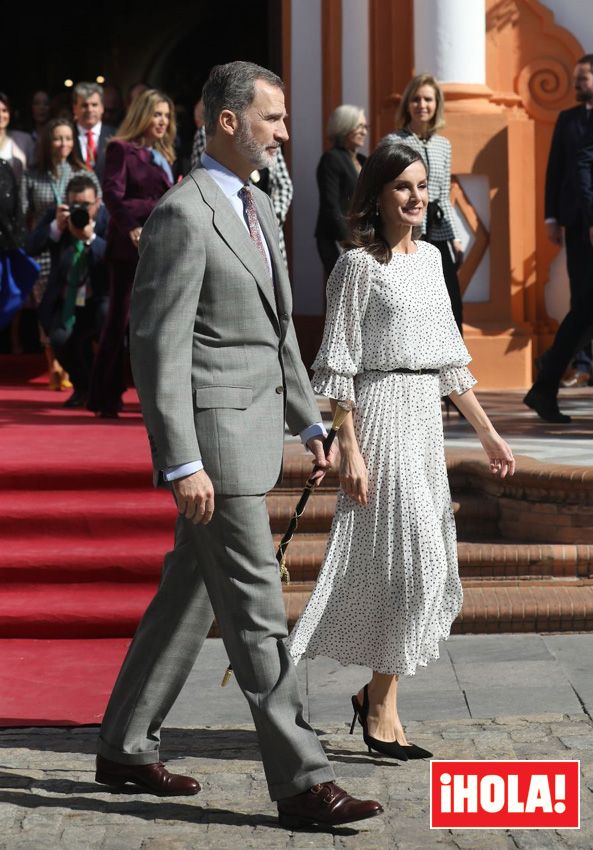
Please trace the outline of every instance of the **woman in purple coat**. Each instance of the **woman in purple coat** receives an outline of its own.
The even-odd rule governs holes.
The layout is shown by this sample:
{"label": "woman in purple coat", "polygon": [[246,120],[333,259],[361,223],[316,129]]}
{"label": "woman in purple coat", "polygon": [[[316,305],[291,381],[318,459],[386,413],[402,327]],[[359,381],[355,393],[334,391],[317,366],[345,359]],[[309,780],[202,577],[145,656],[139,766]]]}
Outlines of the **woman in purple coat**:
{"label": "woman in purple coat", "polygon": [[157,90],[149,89],[133,101],[117,135],[112,138],[107,147],[103,185],[103,199],[110,216],[107,238],[106,257],[109,269],[110,301],[109,313],[96,356],[88,399],[88,408],[104,418],[116,418],[122,407],[122,394],[126,388],[124,374],[125,356],[125,340],[128,318],[130,297],[138,258],[138,246],[142,228],[157,202],[173,183],[172,164],[174,157],[175,121],[173,104],[169,97]]}

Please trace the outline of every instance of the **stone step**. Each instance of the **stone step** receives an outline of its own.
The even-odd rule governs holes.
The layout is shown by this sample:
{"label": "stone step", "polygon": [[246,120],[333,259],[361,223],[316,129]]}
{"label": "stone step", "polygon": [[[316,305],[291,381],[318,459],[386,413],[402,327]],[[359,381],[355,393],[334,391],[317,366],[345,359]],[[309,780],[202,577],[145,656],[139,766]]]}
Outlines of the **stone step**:
{"label": "stone step", "polygon": [[[502,579],[593,579],[593,546],[585,545],[534,544],[529,542],[502,544],[495,542],[474,542],[460,541],[458,545],[459,568],[462,579],[482,582],[498,582]],[[315,581],[325,552],[327,540],[327,533],[303,533],[297,532],[287,549],[287,564],[292,581]],[[276,547],[280,543],[281,536],[277,534],[274,539]]]}
{"label": "stone step", "polygon": [[567,545],[549,543],[543,544],[528,542],[505,543],[493,542],[474,542],[460,541],[458,545],[459,569],[463,579],[476,579],[485,582],[498,579],[568,578],[575,579],[593,579],[593,546],[585,544]]}
{"label": "stone step", "polygon": [[[593,544],[593,467],[543,463],[524,456],[517,456],[517,472],[512,478],[498,479],[492,476],[481,450],[449,449],[446,453],[448,473],[452,496],[455,503],[458,539],[465,542],[489,541],[568,545]],[[269,495],[274,529],[278,531],[288,520],[311,468],[310,458],[297,443],[289,443],[285,449],[284,479],[281,487]],[[301,522],[313,531],[322,532],[328,530],[335,508],[335,494],[338,483],[337,470],[331,470],[311,497]]]}
{"label": "stone step", "polygon": [[[462,612],[453,625],[452,633],[550,632],[555,631],[593,631],[593,583],[525,582],[510,582],[493,586],[464,586],[464,600]],[[307,602],[313,587],[312,583],[295,583],[284,588],[284,596],[290,628],[295,623]]]}

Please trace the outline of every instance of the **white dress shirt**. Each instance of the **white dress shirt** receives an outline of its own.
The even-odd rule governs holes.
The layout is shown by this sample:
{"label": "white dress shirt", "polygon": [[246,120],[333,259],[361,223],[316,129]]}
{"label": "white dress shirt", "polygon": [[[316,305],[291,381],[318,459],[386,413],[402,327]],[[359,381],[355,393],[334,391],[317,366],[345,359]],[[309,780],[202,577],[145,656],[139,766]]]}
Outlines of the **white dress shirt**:
{"label": "white dress shirt", "polygon": [[[247,230],[249,230],[244,211],[244,205],[238,194],[245,184],[239,177],[209,155],[205,151],[201,157],[201,163],[217,184],[243,223]],[[188,476],[204,468],[201,460],[195,460],[181,465],[170,467],[163,471],[163,476],[166,481],[171,481]],[[326,432],[321,422],[309,426],[301,432],[300,437],[305,445],[310,438],[325,436]],[[272,265],[268,245],[260,226],[260,235],[266,254],[270,272],[272,276]]]}
{"label": "white dress shirt", "polygon": [[[76,125],[83,164],[86,163],[87,151],[87,130],[83,128],[77,123]],[[102,127],[102,121],[100,121],[90,129],[93,135],[93,139],[95,144],[95,151],[98,152],[99,144],[99,139]]]}

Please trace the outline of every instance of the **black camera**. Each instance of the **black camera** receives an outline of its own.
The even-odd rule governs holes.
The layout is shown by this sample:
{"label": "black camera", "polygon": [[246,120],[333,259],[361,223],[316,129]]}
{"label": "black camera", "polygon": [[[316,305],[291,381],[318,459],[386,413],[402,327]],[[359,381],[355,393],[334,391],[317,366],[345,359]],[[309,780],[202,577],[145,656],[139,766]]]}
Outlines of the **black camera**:
{"label": "black camera", "polygon": [[88,211],[89,203],[82,202],[78,203],[70,204],[69,209],[71,222],[74,227],[81,230],[85,228],[90,223],[90,215]]}

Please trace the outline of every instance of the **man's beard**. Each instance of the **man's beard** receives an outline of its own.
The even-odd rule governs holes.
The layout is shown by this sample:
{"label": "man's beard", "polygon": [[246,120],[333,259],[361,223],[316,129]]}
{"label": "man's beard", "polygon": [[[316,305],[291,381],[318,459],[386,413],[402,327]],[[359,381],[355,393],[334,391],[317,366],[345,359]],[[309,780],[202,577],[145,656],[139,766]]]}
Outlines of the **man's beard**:
{"label": "man's beard", "polygon": [[593,90],[576,90],[576,100],[581,103],[593,102]]}
{"label": "man's beard", "polygon": [[241,152],[247,159],[254,168],[258,170],[271,167],[275,161],[276,155],[272,153],[263,145],[255,139],[247,121],[239,117],[238,128],[236,138],[238,146]]}

